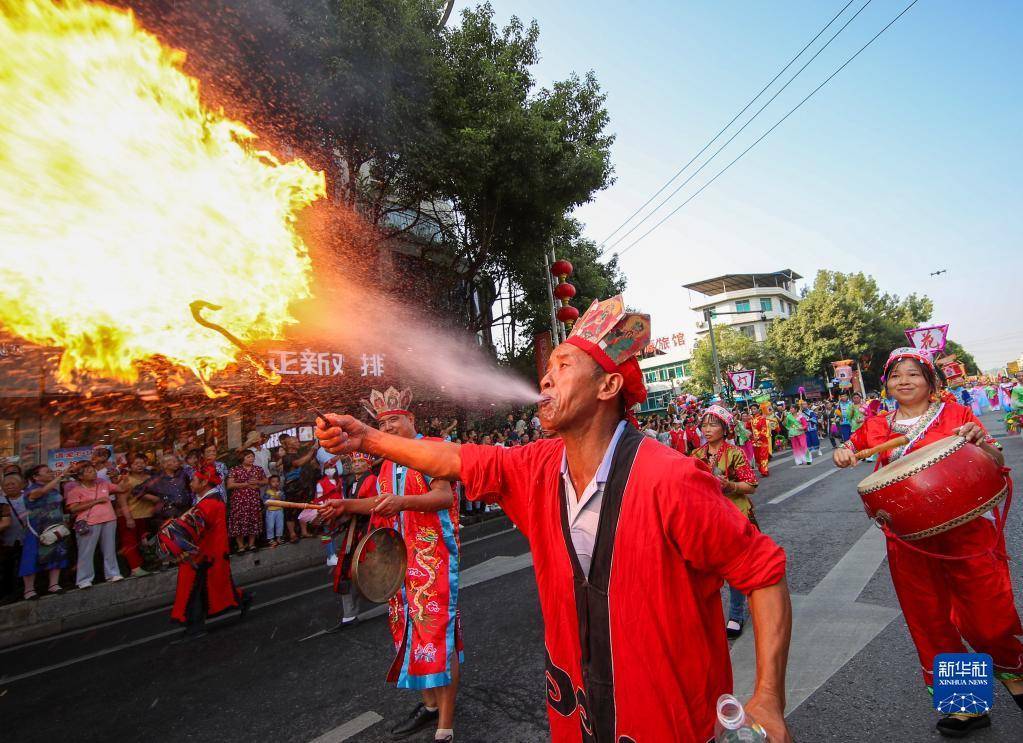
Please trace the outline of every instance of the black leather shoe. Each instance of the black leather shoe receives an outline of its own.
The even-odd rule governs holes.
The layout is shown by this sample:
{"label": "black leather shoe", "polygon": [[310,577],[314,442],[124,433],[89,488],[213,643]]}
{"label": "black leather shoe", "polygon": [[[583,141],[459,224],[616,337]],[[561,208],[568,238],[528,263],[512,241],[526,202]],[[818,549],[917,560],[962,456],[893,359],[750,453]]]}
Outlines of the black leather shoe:
{"label": "black leather shoe", "polygon": [[974,717],[962,718],[951,715],[945,716],[936,724],[936,728],[941,735],[952,738],[964,738],[973,730],[986,728],[990,727],[991,723],[989,715],[986,714]]}
{"label": "black leather shoe", "polygon": [[391,729],[391,735],[393,739],[398,740],[408,737],[422,730],[436,725],[439,715],[439,710],[429,711],[421,701],[405,720]]}

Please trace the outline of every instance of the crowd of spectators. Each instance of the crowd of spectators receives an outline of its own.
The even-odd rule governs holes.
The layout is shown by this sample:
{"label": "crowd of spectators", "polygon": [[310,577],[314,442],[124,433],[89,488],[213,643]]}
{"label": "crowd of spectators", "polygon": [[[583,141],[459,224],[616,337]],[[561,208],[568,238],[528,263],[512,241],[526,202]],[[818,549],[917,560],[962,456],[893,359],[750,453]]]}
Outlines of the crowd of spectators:
{"label": "crowd of spectators", "polygon": [[[77,461],[58,473],[45,464],[23,469],[15,463],[3,466],[3,495],[0,499],[0,602],[62,593],[72,587],[87,589],[100,579],[110,582],[143,577],[169,568],[156,551],[154,535],[166,519],[180,515],[194,504],[192,479],[199,468],[212,468],[220,478],[219,494],[228,506],[228,531],[236,554],[317,538],[324,542],[328,565],[336,562],[336,540],[308,516],[311,512],[265,505],[268,500],[308,502],[346,488],[355,475],[350,458],[334,456],[319,448],[315,439],[305,443],[287,432],[275,437],[271,447],[266,434],[252,430],[238,449],[225,451],[190,434],[175,443],[172,451],[157,458],[152,452],[137,452],[115,464],[108,446],[97,446],[88,460]],[[422,429],[424,435],[460,442],[520,446],[542,437],[539,419],[530,411],[485,422],[432,418]],[[464,523],[482,519],[490,509],[461,500]]]}

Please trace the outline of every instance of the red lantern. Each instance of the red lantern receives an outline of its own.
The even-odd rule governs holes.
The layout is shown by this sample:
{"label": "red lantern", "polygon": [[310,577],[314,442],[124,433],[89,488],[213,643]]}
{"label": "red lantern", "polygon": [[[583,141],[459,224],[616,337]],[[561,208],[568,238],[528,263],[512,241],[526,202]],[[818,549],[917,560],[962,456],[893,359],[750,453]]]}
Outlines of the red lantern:
{"label": "red lantern", "polygon": [[558,309],[556,315],[558,320],[566,324],[570,324],[577,320],[580,314],[578,309],[569,305],[565,305]]}
{"label": "red lantern", "polygon": [[554,277],[565,277],[572,274],[573,270],[572,264],[566,260],[562,259],[560,260],[556,260],[551,266],[551,272]]}
{"label": "red lantern", "polygon": [[556,285],[553,292],[555,297],[560,300],[566,300],[570,299],[576,295],[576,288],[571,283],[563,282]]}

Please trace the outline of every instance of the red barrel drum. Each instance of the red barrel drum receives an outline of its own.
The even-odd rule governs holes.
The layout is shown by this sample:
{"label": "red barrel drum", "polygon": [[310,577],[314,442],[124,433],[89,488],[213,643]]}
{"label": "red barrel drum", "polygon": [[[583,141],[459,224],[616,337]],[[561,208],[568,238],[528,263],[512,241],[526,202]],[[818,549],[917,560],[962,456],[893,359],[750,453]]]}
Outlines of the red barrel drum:
{"label": "red barrel drum", "polygon": [[880,524],[885,524],[897,535],[906,540],[916,540],[950,530],[977,517],[994,508],[1005,499],[1008,486],[1000,467],[979,447],[958,436],[951,436],[909,453],[868,476],[858,484],[858,490],[868,516]]}

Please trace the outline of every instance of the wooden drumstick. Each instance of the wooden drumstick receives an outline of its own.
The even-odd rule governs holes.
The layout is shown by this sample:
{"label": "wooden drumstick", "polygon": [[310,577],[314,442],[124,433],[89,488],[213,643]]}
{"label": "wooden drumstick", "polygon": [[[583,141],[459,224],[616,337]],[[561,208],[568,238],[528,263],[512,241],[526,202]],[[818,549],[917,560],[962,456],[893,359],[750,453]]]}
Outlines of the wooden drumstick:
{"label": "wooden drumstick", "polygon": [[307,509],[320,510],[324,508],[326,504],[308,503],[300,503],[271,499],[265,501],[265,506],[274,507],[296,509]]}
{"label": "wooden drumstick", "polygon": [[856,452],[855,458],[861,461],[870,457],[893,449],[908,444],[910,440],[905,436],[899,436],[874,447]]}

